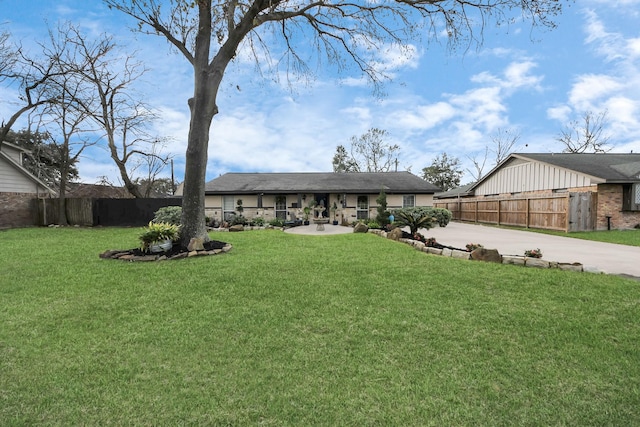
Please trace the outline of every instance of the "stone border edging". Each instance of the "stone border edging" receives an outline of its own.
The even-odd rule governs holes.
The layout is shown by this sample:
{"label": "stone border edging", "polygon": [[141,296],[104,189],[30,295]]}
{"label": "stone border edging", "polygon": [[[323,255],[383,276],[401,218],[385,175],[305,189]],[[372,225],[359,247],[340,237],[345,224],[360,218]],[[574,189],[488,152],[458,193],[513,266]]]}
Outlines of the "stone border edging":
{"label": "stone border edging", "polygon": [[[556,268],[561,270],[570,271],[583,272],[585,267],[580,263],[562,263],[524,256],[502,255],[498,254],[500,258],[500,263],[508,265],[520,265],[528,267],[543,268]],[[441,249],[433,247],[426,246],[423,242],[415,240],[403,238],[399,238],[397,241],[413,246],[416,250],[431,254],[460,259],[473,260],[478,260],[472,257],[472,252],[445,248]],[[368,232],[387,239],[387,232],[379,229],[369,229]]]}

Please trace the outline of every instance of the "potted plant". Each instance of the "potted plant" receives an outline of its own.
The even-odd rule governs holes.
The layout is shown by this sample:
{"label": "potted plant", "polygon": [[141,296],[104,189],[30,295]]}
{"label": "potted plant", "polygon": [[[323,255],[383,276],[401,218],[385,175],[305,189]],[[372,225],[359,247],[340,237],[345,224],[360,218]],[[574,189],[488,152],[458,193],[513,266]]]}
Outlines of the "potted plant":
{"label": "potted plant", "polygon": [[138,236],[141,243],[141,248],[143,251],[158,252],[168,251],[173,246],[173,241],[178,238],[179,230],[179,226],[173,224],[162,222],[155,223],[151,220],[146,228],[144,226],[142,233]]}
{"label": "potted plant", "polygon": [[334,226],[338,225],[338,221],[337,214],[338,209],[337,202],[334,201],[333,206],[332,204],[331,210],[333,213],[334,218],[333,223]]}

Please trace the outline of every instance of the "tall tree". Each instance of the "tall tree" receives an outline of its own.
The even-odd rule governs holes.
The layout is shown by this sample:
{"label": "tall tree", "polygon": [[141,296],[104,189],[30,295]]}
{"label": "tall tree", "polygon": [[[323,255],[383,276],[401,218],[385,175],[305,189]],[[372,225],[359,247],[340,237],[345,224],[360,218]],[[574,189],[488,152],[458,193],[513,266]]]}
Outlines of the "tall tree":
{"label": "tall tree", "polygon": [[[481,42],[482,31],[490,21],[508,22],[514,17],[509,14],[516,8],[535,25],[554,27],[553,17],[561,11],[562,0],[406,0],[390,2],[343,2],[304,0],[255,0],[244,2],[233,0],[174,0],[168,4],[160,0],[104,0],[107,5],[131,16],[138,21],[140,30],[165,37],[190,63],[194,71],[194,93],[188,103],[191,113],[185,169],[181,239],[184,244],[194,237],[209,238],[205,229],[204,192],[210,127],[214,116],[218,113],[217,96],[225,71],[243,43],[259,62],[258,58],[269,58],[269,48],[278,49],[288,60],[274,62],[278,64],[293,64],[291,70],[311,70],[302,59],[310,56],[302,52],[312,46],[340,68],[350,60],[376,85],[386,77],[375,61],[382,45],[391,44],[407,51],[411,37],[421,35],[422,28],[427,28],[431,37],[445,30],[450,44]],[[258,55],[263,47],[267,56]]]}
{"label": "tall tree", "polygon": [[460,160],[455,157],[450,157],[444,152],[435,158],[430,166],[423,168],[423,179],[439,187],[444,191],[450,190],[459,186],[463,172],[460,168]]}
{"label": "tall tree", "polygon": [[391,145],[383,141],[388,134],[387,131],[375,128],[371,128],[364,134],[359,137],[353,136],[351,140],[350,154],[343,145],[339,145],[333,158],[333,168],[334,172],[389,172],[395,163],[400,149],[398,145]]}
{"label": "tall tree", "polygon": [[583,153],[587,152],[598,153],[605,153],[611,149],[607,146],[610,136],[604,133],[607,122],[607,109],[597,114],[590,111],[584,112],[581,119],[572,121],[562,130],[557,140],[564,145],[563,153]]}
{"label": "tall tree", "polygon": [[15,111],[8,119],[0,118],[0,141],[5,140],[9,132],[19,118],[24,114],[46,104],[56,101],[59,94],[51,88],[52,79],[60,75],[55,65],[56,54],[61,52],[53,52],[53,56],[31,56],[22,46],[11,43],[10,33],[4,32],[0,34],[0,83],[18,88],[19,98]]}
{"label": "tall tree", "polygon": [[59,179],[58,186],[58,224],[67,225],[68,221],[66,215],[66,192],[71,170],[75,167],[85,149],[97,143],[97,139],[93,136],[94,130],[88,124],[89,114],[80,107],[78,97],[82,92],[82,86],[78,84],[76,76],[71,73],[60,75],[56,80],[60,90],[60,96],[56,102],[48,104],[42,113],[41,117],[45,118],[45,127],[58,136],[58,141],[52,140],[50,145],[58,160],[58,175]]}
{"label": "tall tree", "polygon": [[136,198],[144,197],[131,175],[133,170],[149,156],[165,164],[169,158],[160,154],[159,145],[163,139],[150,133],[149,126],[157,117],[144,102],[136,98],[132,86],[146,71],[142,64],[133,59],[133,55],[124,53],[111,36],[103,34],[95,40],[90,40],[75,25],[67,24],[58,29],[59,39],[51,38],[53,44],[67,44],[66,55],[59,60],[62,66],[75,75],[82,90],[78,93],[75,101],[85,114],[103,130],[109,154],[117,167],[122,181],[128,192]]}

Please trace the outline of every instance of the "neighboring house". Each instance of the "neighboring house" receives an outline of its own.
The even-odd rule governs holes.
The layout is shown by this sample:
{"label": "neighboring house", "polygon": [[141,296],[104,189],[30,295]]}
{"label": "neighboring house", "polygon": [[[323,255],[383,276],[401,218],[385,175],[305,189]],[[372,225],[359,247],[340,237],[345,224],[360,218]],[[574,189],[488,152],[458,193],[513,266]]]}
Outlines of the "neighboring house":
{"label": "neighboring house", "polygon": [[20,147],[2,141],[0,145],[0,228],[7,228],[36,225],[38,221],[39,199],[55,196],[55,192],[44,183],[22,166],[22,157],[26,151]]}
{"label": "neighboring house", "polygon": [[[211,219],[226,220],[237,211],[238,201],[242,200],[243,214],[246,218],[263,217],[267,221],[274,218],[289,220],[294,216],[299,219],[303,216],[303,208],[313,203],[325,206],[324,216],[344,222],[350,222],[360,219],[375,218],[377,204],[376,199],[383,188],[387,196],[387,209],[418,206],[433,206],[433,195],[439,188],[408,172],[364,173],[331,173],[228,173],[206,183],[205,192],[205,214]],[[338,209],[332,212],[331,208],[335,203]]]}
{"label": "neighboring house", "polygon": [[572,231],[633,228],[640,223],[640,154],[598,153],[594,154],[558,153],[518,153],[512,154],[476,183],[467,192],[456,195],[435,195],[435,205],[453,210],[454,217],[463,220]]}

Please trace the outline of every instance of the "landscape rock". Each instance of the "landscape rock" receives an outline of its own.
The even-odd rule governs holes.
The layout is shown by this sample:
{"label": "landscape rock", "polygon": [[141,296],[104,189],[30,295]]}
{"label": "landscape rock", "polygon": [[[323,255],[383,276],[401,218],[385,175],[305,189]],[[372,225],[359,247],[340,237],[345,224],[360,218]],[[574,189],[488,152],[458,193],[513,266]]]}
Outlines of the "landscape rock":
{"label": "landscape rock", "polygon": [[551,266],[550,265],[549,261],[544,260],[537,258],[527,257],[525,263],[525,265],[531,267],[544,268],[548,268]]}
{"label": "landscape rock", "polygon": [[431,254],[438,255],[442,255],[443,251],[443,249],[432,247],[425,247],[426,252]]}
{"label": "landscape rock", "polygon": [[583,272],[583,265],[580,263],[575,262],[577,263],[558,263],[558,268],[562,270]]}
{"label": "landscape rock", "polygon": [[503,256],[502,259],[503,264],[524,265],[525,263],[525,258],[520,256]]}
{"label": "landscape rock", "polygon": [[200,251],[204,250],[204,242],[202,238],[196,238],[191,238],[187,247],[188,252],[195,251]]}
{"label": "landscape rock", "polygon": [[357,223],[354,227],[354,233],[367,233],[369,228],[368,227],[366,224],[362,223]]}
{"label": "landscape rock", "polygon": [[502,257],[499,252],[495,249],[488,249],[483,247],[479,247],[471,252],[471,259],[481,261],[498,263],[502,263]]}
{"label": "landscape rock", "polygon": [[240,224],[238,224],[229,227],[229,232],[239,232],[244,231],[244,226]]}
{"label": "landscape rock", "polygon": [[470,253],[466,251],[456,250],[452,250],[451,253],[451,257],[459,259],[466,259],[468,260],[470,256]]}
{"label": "landscape rock", "polygon": [[398,228],[394,228],[394,229],[387,233],[387,238],[390,239],[397,241],[402,238],[403,234],[402,229]]}

